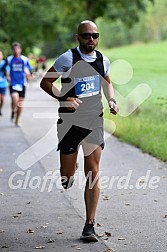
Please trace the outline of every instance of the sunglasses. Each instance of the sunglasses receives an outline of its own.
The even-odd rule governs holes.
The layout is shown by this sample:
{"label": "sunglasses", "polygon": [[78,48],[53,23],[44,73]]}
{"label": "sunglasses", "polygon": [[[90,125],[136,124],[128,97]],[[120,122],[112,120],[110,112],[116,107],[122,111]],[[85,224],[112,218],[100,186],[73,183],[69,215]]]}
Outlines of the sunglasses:
{"label": "sunglasses", "polygon": [[83,34],[78,34],[84,39],[90,39],[92,36],[93,39],[97,39],[99,37],[99,33],[81,33]]}

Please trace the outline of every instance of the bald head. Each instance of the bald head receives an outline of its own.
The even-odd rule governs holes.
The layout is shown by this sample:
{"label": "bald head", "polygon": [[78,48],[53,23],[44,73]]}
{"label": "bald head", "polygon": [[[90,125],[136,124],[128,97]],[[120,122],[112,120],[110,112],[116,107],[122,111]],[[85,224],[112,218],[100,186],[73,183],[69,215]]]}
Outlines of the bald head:
{"label": "bald head", "polygon": [[89,20],[85,20],[81,22],[78,27],[78,34],[76,34],[76,37],[79,43],[79,45],[81,52],[85,54],[89,54],[93,53],[95,49],[98,44],[98,39],[99,35],[97,27],[95,23]]}
{"label": "bald head", "polygon": [[89,32],[90,29],[92,31],[93,29],[93,32],[98,32],[98,31],[97,27],[95,23],[89,20],[85,20],[81,22],[78,27],[78,34],[82,33]]}

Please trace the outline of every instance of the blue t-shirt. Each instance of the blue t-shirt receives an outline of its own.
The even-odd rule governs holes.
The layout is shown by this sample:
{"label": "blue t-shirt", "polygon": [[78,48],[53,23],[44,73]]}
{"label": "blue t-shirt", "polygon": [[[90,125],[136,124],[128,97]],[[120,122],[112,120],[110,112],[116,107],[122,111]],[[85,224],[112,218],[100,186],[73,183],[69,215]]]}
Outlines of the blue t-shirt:
{"label": "blue t-shirt", "polygon": [[22,55],[18,58],[17,58],[13,56],[9,56],[7,59],[8,65],[10,66],[10,70],[11,86],[19,85],[22,86],[26,86],[27,82],[26,77],[26,73],[27,73],[31,72],[32,68],[28,60],[28,58]]}
{"label": "blue t-shirt", "polygon": [[3,59],[0,63],[0,88],[6,88],[8,84],[7,81],[6,77],[5,72],[9,71],[9,67],[8,66],[4,66],[6,65],[6,61],[4,60]]}

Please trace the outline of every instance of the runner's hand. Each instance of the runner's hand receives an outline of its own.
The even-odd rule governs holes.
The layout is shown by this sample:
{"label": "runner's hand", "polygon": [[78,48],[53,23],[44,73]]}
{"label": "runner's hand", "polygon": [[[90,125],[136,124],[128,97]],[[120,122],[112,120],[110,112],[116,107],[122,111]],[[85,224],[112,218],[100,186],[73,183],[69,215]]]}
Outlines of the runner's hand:
{"label": "runner's hand", "polygon": [[76,110],[82,102],[80,99],[72,97],[68,97],[66,100],[65,104],[66,104],[67,109],[72,110]]}
{"label": "runner's hand", "polygon": [[114,101],[110,100],[109,102],[110,112],[115,115],[118,113],[119,109],[117,105]]}

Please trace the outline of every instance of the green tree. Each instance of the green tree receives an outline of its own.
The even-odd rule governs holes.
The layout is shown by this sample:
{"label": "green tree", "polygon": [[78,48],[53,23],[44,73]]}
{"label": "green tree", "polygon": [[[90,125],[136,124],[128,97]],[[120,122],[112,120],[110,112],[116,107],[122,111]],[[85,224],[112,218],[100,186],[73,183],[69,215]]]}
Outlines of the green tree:
{"label": "green tree", "polygon": [[23,47],[29,50],[34,46],[44,47],[50,45],[50,48],[56,48],[57,53],[59,53],[64,49],[74,42],[74,34],[80,21],[84,19],[89,19],[94,20],[99,17],[105,16],[114,22],[116,20],[122,20],[125,24],[130,25],[138,20],[140,11],[146,11],[147,2],[151,2],[154,0],[95,0],[97,1],[89,0],[75,0],[77,1],[65,0],[61,1],[57,0],[23,0],[0,0],[0,43],[10,44],[14,41],[17,40],[22,43]]}
{"label": "green tree", "polygon": [[21,42],[25,48],[30,48],[35,45],[39,45],[41,43],[45,40],[53,39],[52,34],[53,29],[56,29],[58,22],[58,1],[54,0],[47,0],[49,1],[41,0],[35,0],[37,1],[29,0],[23,0],[25,1],[18,0],[12,1],[14,0],[0,0],[0,6],[1,10],[0,17],[0,42],[7,43],[11,43],[16,40]]}
{"label": "green tree", "polygon": [[148,12],[146,16],[146,27],[149,34],[152,39],[158,41],[162,40],[163,38],[167,39],[167,1],[165,0],[155,0],[155,2],[154,6],[149,5]]}

